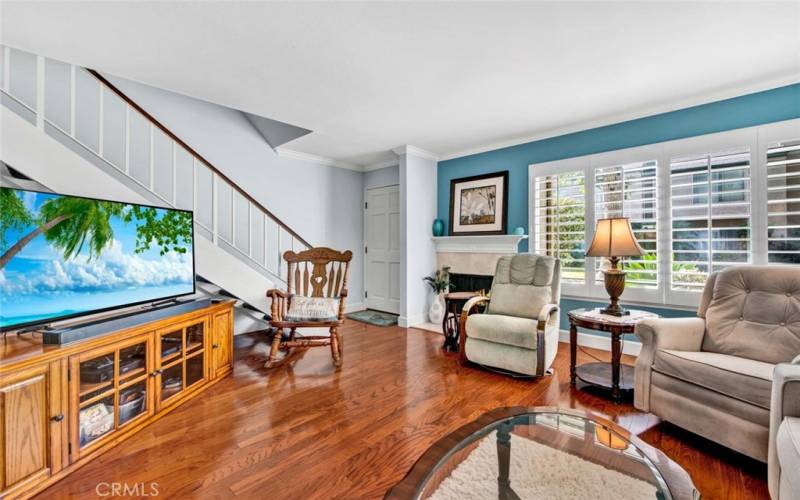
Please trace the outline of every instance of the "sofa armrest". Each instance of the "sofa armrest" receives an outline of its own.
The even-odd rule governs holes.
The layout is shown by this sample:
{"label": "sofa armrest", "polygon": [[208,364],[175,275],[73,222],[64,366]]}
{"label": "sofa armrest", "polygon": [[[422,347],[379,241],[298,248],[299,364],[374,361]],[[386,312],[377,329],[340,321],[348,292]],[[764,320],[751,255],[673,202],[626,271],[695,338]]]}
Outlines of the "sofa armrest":
{"label": "sofa armrest", "polygon": [[635,328],[635,334],[642,341],[643,349],[650,346],[653,350],[660,349],[671,349],[685,351],[700,351],[705,330],[705,320],[701,318],[689,317],[687,318],[665,318],[645,320],[637,324]]}
{"label": "sofa armrest", "polygon": [[660,349],[671,349],[687,351],[700,351],[705,330],[705,319],[690,316],[689,318],[668,318],[644,320],[637,324],[635,328],[635,333],[642,343],[642,348],[636,362],[634,380],[634,406],[643,411],[650,411],[650,394],[651,370],[656,351]]}
{"label": "sofa armrest", "polygon": [[775,414],[782,419],[787,416],[796,417],[800,417],[800,355],[791,363],[782,363],[775,366],[773,377],[771,408]]}
{"label": "sofa armrest", "polygon": [[769,446],[768,455],[768,470],[769,488],[772,498],[778,498],[780,479],[780,467],[777,456],[776,441],[778,430],[785,417],[800,417],[800,356],[798,356],[790,363],[783,363],[776,365],[773,374],[773,379],[770,410]]}

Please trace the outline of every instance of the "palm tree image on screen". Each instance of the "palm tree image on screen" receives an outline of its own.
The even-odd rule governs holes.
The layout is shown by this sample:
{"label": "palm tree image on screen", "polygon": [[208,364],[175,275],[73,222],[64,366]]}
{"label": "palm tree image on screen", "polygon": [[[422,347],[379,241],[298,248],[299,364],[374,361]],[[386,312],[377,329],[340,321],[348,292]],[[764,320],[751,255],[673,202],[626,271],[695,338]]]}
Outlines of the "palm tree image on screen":
{"label": "palm tree image on screen", "polygon": [[[33,240],[42,234],[51,245],[61,251],[65,261],[75,257],[85,249],[89,259],[96,258],[114,241],[114,231],[111,224],[112,218],[118,218],[126,224],[134,223],[136,231],[136,254],[150,249],[152,244],[159,245],[161,256],[172,251],[180,254],[188,252],[185,244],[192,239],[192,218],[189,212],[168,211],[159,217],[158,209],[115,202],[73,197],[57,197],[46,200],[40,207],[37,213],[32,213],[25,205],[21,197],[13,189],[1,188],[0,193],[0,264],[1,270]],[[13,230],[23,235],[9,246],[6,236],[8,230]]]}

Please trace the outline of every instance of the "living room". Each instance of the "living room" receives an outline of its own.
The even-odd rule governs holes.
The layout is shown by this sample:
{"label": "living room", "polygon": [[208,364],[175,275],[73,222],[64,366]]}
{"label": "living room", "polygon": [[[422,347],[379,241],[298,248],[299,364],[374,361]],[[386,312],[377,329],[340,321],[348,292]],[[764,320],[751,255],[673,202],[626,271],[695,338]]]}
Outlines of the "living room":
{"label": "living room", "polygon": [[800,498],[800,56],[800,2],[39,2],[0,1],[0,498],[192,497],[295,498]]}

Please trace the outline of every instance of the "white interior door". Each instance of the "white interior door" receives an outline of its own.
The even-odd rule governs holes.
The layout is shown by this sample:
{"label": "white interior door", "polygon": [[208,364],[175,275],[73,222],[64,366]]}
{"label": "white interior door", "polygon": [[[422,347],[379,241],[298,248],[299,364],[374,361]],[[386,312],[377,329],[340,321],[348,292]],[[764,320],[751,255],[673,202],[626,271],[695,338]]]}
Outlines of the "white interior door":
{"label": "white interior door", "polygon": [[398,314],[400,297],[399,272],[400,268],[399,215],[399,185],[368,189],[366,195],[365,259],[366,263],[366,281],[365,300],[367,308]]}

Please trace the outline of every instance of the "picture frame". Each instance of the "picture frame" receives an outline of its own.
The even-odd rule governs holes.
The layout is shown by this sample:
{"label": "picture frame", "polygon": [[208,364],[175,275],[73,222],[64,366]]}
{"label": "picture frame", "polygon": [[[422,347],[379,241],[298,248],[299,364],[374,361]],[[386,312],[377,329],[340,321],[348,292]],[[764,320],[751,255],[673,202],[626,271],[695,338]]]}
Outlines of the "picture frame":
{"label": "picture frame", "polygon": [[497,235],[506,234],[507,230],[508,194],[508,181],[509,171],[502,171],[450,180],[450,203],[449,236],[467,235]]}

